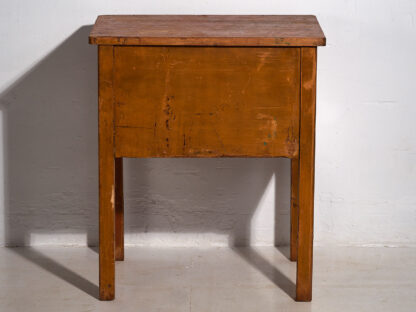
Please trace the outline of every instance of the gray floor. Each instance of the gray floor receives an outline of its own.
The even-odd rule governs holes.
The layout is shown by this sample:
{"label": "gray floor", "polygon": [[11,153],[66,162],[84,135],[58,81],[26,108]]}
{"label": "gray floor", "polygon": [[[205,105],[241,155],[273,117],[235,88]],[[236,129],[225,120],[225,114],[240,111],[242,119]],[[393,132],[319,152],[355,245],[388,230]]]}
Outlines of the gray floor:
{"label": "gray floor", "polygon": [[296,265],[286,260],[287,249],[278,249],[270,247],[258,248],[211,248],[207,249],[175,248],[158,249],[154,248],[126,248],[126,261],[116,263],[116,300],[111,302],[101,302],[97,300],[98,255],[93,249],[79,247],[44,247],[40,248],[0,248],[0,311],[138,311],[228,311],[321,311],[416,311],[416,248],[340,248],[316,247],[314,262],[314,291],[312,303],[298,303],[293,300]]}

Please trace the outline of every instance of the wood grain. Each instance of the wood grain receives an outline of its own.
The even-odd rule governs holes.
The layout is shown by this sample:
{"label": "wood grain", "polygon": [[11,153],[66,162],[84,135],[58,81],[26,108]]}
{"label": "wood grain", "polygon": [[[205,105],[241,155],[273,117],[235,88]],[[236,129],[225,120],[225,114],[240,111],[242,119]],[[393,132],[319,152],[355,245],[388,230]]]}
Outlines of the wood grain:
{"label": "wood grain", "polygon": [[111,15],[99,16],[90,35],[90,43],[98,44],[99,78],[99,233],[100,242],[99,295],[101,300],[113,300],[115,295],[115,260],[124,260],[123,157],[291,157],[291,260],[297,260],[296,301],[308,301],[312,300],[312,267],[313,245],[316,77],[316,46],[325,45],[325,37],[315,16],[211,16]]}
{"label": "wood grain", "polygon": [[89,37],[90,43],[104,45],[161,45],[232,46],[321,46],[326,44],[326,39],[315,16],[308,15],[186,15],[104,15],[98,17]]}
{"label": "wood grain", "polygon": [[116,158],[115,161],[115,260],[120,261],[124,260],[124,207],[123,184],[123,158]]}
{"label": "wood grain", "polygon": [[312,271],[313,249],[313,230],[314,208],[314,171],[315,149],[315,142],[316,80],[316,48],[301,48],[301,86],[300,139],[300,147],[299,160],[300,164],[299,191],[299,216],[298,239],[297,277],[296,290],[296,301],[311,301],[312,297]]}
{"label": "wood grain", "polygon": [[291,207],[291,211],[290,242],[290,261],[297,261],[298,229],[298,225],[299,207],[298,203],[299,199],[299,159],[300,158],[296,157],[291,159],[291,201],[290,203]]}
{"label": "wood grain", "polygon": [[115,227],[114,212],[114,134],[114,119],[113,88],[112,84],[113,78],[113,46],[99,46],[98,51],[99,75],[98,73],[99,85],[99,190],[99,296],[100,300],[110,300],[114,299],[115,291],[115,267],[114,244]]}
{"label": "wood grain", "polygon": [[299,122],[300,48],[245,48],[223,47],[219,48],[205,47],[125,47],[115,47],[114,93],[115,95],[116,157],[295,157],[298,153]]}

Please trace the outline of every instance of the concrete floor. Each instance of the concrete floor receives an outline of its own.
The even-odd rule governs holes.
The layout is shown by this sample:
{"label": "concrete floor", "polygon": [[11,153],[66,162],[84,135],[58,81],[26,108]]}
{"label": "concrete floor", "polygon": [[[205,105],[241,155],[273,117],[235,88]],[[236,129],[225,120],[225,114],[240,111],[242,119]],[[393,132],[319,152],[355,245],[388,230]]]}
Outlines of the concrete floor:
{"label": "concrete floor", "polygon": [[175,248],[162,249],[133,247],[126,249],[126,261],[116,263],[116,300],[111,302],[101,302],[97,300],[98,256],[95,250],[79,247],[44,247],[40,248],[0,248],[0,311],[55,311],[167,311],[171,312],[180,311],[240,311],[355,311],[416,311],[416,248],[385,248],[315,247],[313,301],[309,303],[296,303],[294,299],[296,264],[289,262],[285,256],[288,250],[270,247],[258,248],[211,248],[207,249]]}

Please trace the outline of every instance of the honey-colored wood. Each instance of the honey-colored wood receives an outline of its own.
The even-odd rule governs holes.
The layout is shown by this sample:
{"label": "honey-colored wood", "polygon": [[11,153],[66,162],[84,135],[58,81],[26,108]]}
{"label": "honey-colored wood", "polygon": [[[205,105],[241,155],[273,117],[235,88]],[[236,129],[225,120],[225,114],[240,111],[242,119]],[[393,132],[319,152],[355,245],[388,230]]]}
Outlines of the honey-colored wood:
{"label": "honey-colored wood", "polygon": [[116,158],[115,161],[115,260],[120,261],[124,260],[124,207],[123,184],[123,158]]}
{"label": "honey-colored wood", "polygon": [[325,45],[325,38],[315,16],[99,16],[90,36],[90,43],[98,44],[99,78],[99,248],[99,296],[101,300],[113,300],[115,295],[115,260],[124,260],[123,157],[291,157],[291,260],[297,261],[296,301],[310,301],[312,297],[312,271],[313,235],[316,82],[316,46]]}
{"label": "honey-colored wood", "polygon": [[205,47],[126,47],[115,47],[114,74],[116,150],[116,157],[294,157],[298,153],[300,66],[300,48],[245,48],[223,47],[219,48]]}
{"label": "honey-colored wood", "polygon": [[297,244],[299,213],[298,215],[299,207],[298,203],[299,193],[299,159],[300,158],[296,157],[291,159],[291,204],[290,202],[291,208],[291,216],[290,239],[290,261],[297,261]]}
{"label": "honey-colored wood", "polygon": [[112,84],[113,78],[113,46],[99,46],[98,50],[99,90],[99,99],[98,103],[99,107],[99,296],[100,300],[110,300],[114,299],[115,291],[115,272],[114,239],[115,230],[114,209],[114,183],[115,179],[114,172],[114,119],[113,88]]}
{"label": "honey-colored wood", "polygon": [[296,297],[296,301],[311,301],[312,297],[312,270],[313,248],[313,228],[314,206],[314,171],[315,149],[315,142],[316,80],[316,48],[301,48],[301,96],[300,127],[299,180],[299,212],[297,270]]}
{"label": "honey-colored wood", "polygon": [[325,45],[326,39],[315,16],[308,15],[184,15],[104,15],[98,17],[89,38],[91,44],[112,45],[160,45],[165,46],[169,45],[204,46],[320,46]]}

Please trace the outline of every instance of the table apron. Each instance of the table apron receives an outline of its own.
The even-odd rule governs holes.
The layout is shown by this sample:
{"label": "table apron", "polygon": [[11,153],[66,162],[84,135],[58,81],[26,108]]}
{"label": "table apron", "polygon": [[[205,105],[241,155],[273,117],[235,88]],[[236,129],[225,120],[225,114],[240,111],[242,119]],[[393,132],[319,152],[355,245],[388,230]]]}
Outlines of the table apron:
{"label": "table apron", "polygon": [[300,47],[173,47],[115,46],[113,56],[113,88],[115,151],[115,157],[287,157],[292,158],[297,157],[299,150],[300,80]]}

